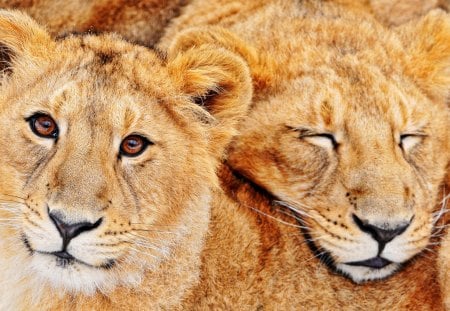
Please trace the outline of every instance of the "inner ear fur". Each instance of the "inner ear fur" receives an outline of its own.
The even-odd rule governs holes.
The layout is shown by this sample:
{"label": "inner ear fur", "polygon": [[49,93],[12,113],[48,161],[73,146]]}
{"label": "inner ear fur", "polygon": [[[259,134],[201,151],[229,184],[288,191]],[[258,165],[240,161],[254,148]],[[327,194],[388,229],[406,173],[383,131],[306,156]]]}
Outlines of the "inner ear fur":
{"label": "inner ear fur", "polygon": [[430,12],[425,16],[417,21],[411,22],[402,26],[397,29],[409,56],[408,63],[406,64],[407,70],[427,95],[436,100],[448,100],[450,92],[450,15],[439,9]]}
{"label": "inner ear fur", "polygon": [[50,51],[54,44],[54,42],[45,30],[40,26],[29,16],[21,12],[13,10],[0,10],[0,69],[2,73],[9,74],[15,70],[19,63],[23,63],[22,67],[26,70],[31,69],[31,66],[39,64],[43,59],[47,59]]}
{"label": "inner ear fur", "polygon": [[246,42],[230,31],[218,26],[203,26],[190,28],[181,32],[171,44],[169,47],[169,54],[187,50],[194,46],[199,46],[205,44],[209,44],[224,48],[241,56],[249,66],[252,77],[253,85],[255,91],[262,91],[268,88],[272,83],[273,78],[276,77],[275,70],[276,70],[275,61],[263,51],[259,51],[248,42]]}
{"label": "inner ear fur", "polygon": [[170,76],[182,93],[190,97],[192,102],[205,111],[212,118],[202,118],[212,127],[210,132],[212,151],[218,155],[222,154],[223,150],[236,133],[237,124],[246,114],[252,98],[252,82],[248,66],[242,58],[231,51],[213,44],[202,44],[184,49],[172,50],[168,53],[167,66]]}

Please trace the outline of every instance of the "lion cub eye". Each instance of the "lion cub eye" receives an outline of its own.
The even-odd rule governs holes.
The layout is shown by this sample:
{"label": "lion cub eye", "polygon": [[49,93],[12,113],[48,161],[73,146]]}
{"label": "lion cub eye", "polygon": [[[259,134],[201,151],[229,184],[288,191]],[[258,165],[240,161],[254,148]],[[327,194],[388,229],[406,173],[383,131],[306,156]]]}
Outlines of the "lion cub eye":
{"label": "lion cub eye", "polygon": [[55,121],[48,115],[41,113],[37,113],[26,119],[27,123],[28,122],[33,133],[40,137],[54,139],[58,138],[59,130],[57,125]]}
{"label": "lion cub eye", "polygon": [[400,136],[400,140],[399,145],[402,150],[406,151],[412,148],[416,145],[422,140],[425,135],[421,134],[403,134],[401,135]]}
{"label": "lion cub eye", "polygon": [[122,140],[120,147],[120,154],[129,157],[135,157],[139,155],[144,152],[148,145],[152,144],[148,139],[144,137],[139,135],[134,134],[128,136]]}
{"label": "lion cub eye", "polygon": [[305,135],[301,138],[303,138],[316,145],[319,146],[326,148],[330,148],[336,149],[338,145],[338,144],[335,138],[332,134],[328,133],[321,133],[319,134],[315,134]]}
{"label": "lion cub eye", "polygon": [[298,132],[299,134],[299,138],[317,146],[321,147],[326,148],[336,149],[339,145],[334,135],[330,133],[321,133],[309,128],[303,127],[297,127],[286,125],[286,128],[291,131]]}

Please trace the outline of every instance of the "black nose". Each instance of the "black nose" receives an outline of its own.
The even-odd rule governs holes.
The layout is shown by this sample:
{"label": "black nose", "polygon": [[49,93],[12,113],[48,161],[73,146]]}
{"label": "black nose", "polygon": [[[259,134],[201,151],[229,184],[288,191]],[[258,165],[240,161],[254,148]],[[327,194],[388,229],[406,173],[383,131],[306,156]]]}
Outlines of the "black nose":
{"label": "black nose", "polygon": [[49,214],[50,219],[52,220],[60,234],[63,239],[63,250],[65,250],[71,239],[77,236],[83,232],[89,231],[94,229],[98,227],[102,222],[102,218],[98,219],[95,223],[84,222],[71,224],[65,222],[61,220],[61,213],[51,211]]}
{"label": "black nose", "polygon": [[385,244],[393,240],[396,236],[400,235],[407,229],[411,222],[410,220],[407,224],[398,225],[396,228],[387,230],[370,224],[366,221],[364,221],[359,218],[353,213],[353,220],[363,232],[369,233],[375,240],[381,244]]}

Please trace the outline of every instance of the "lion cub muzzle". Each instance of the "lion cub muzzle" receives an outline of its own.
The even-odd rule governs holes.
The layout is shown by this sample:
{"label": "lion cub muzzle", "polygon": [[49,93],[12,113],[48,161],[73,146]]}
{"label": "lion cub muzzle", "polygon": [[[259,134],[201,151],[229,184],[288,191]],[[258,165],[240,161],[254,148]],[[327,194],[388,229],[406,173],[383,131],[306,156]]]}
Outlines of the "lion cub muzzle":
{"label": "lion cub muzzle", "polygon": [[53,254],[58,257],[64,260],[71,260],[75,258],[71,254],[67,252],[67,247],[71,240],[81,234],[81,233],[93,230],[99,227],[103,219],[99,218],[96,222],[93,223],[85,221],[83,222],[71,222],[66,220],[64,215],[58,211],[52,211],[48,213],[51,220],[57,229],[62,239],[62,247],[61,251],[55,252]]}

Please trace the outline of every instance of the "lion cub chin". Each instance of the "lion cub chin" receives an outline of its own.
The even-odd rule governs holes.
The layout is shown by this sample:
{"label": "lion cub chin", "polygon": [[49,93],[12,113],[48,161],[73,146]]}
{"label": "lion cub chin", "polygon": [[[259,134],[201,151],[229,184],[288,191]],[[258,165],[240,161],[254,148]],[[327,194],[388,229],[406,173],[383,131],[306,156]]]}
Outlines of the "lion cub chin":
{"label": "lion cub chin", "polygon": [[0,173],[0,310],[64,309],[91,310],[133,309],[144,310],[177,307],[191,288],[199,282],[200,256],[209,223],[211,202],[219,195],[216,168],[224,148],[235,133],[236,124],[246,112],[252,95],[251,79],[247,66],[240,56],[226,49],[206,44],[164,55],[145,48],[129,44],[112,35],[96,36],[71,36],[58,40],[53,39],[29,17],[19,12],[2,10],[0,14],[1,75],[0,98],[0,134],[2,147]]}

